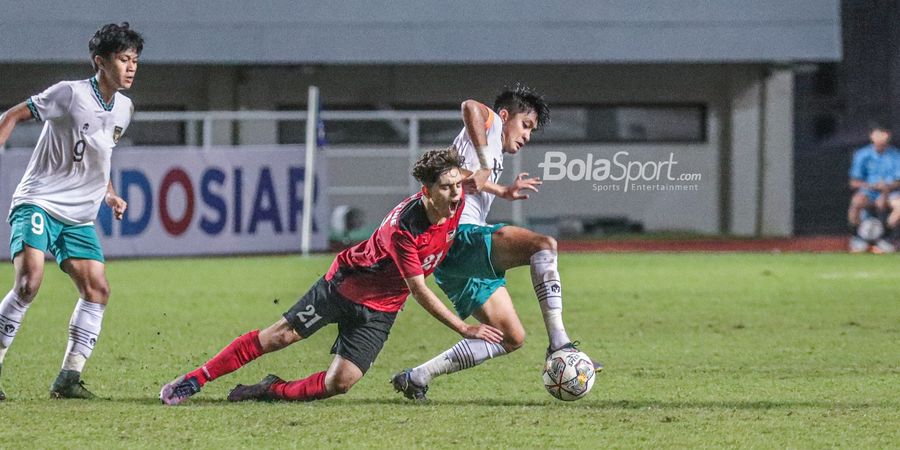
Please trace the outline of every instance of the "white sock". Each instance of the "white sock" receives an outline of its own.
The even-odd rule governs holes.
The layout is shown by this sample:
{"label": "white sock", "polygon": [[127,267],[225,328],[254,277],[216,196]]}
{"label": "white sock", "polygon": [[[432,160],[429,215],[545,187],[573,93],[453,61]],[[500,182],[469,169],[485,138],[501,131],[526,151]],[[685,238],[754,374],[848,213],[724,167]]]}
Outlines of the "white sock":
{"label": "white sock", "polygon": [[0,364],[2,364],[4,358],[19,328],[30,303],[22,302],[14,290],[10,290],[0,303]]}
{"label": "white sock", "polygon": [[63,370],[82,371],[86,361],[90,357],[99,335],[103,316],[105,309],[105,305],[94,303],[79,299],[72,314],[69,325],[69,335],[67,348],[62,367]]}
{"label": "white sock", "polygon": [[531,256],[531,276],[535,291],[540,307],[549,339],[551,349],[556,349],[570,342],[562,320],[562,290],[560,278],[557,267],[557,252],[552,250],[542,250]]}
{"label": "white sock", "polygon": [[425,363],[413,369],[410,376],[413,383],[420,386],[426,386],[434,377],[455,372],[473,367],[489,359],[507,354],[507,350],[501,345],[487,342],[481,339],[463,339],[448,350]]}

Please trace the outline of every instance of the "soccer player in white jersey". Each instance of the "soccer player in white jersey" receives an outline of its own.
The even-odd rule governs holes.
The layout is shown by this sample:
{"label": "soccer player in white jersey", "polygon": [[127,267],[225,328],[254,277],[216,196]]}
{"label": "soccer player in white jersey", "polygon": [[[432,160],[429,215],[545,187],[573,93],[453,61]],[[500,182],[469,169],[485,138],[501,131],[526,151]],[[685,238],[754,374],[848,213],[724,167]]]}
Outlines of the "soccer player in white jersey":
{"label": "soccer player in white jersey", "polygon": [[[118,91],[130,88],[133,82],[144,39],[126,23],[105,25],[96,32],[88,44],[95,75],[89,79],[77,81],[62,81],[6,111],[0,118],[0,147],[6,142],[17,123],[32,119],[44,122],[43,129],[26,170],[13,196],[8,221],[11,225],[10,252],[15,268],[14,285],[0,303],[0,367],[29,307],[37,294],[43,278],[45,250],[52,253],[61,269],[70,276],[78,291],[79,297],[69,323],[69,337],[60,373],[51,386],[50,395],[54,398],[94,398],[81,381],[81,373],[96,344],[110,291],[105,275],[104,260],[99,240],[93,224],[103,201],[109,206],[117,219],[121,219],[127,205],[116,193],[110,180],[111,153],[130,122],[133,112],[132,101]],[[0,389],[0,400],[6,396]]]}
{"label": "soccer player in white jersey", "polygon": [[[530,264],[532,280],[549,338],[548,354],[562,348],[575,346],[566,333],[562,319],[562,290],[557,265],[557,243],[553,238],[519,227],[502,224],[487,225],[487,217],[494,198],[499,197],[512,201],[528,199],[527,190],[536,192],[541,181],[524,173],[518,174],[512,184],[505,186],[499,184],[504,154],[516,154],[529,142],[533,132],[549,122],[549,109],[543,98],[527,87],[518,85],[514,88],[504,90],[495,100],[493,109],[475,100],[467,100],[461,104],[464,127],[453,143],[465,160],[464,167],[473,173],[469,180],[470,188],[478,193],[469,195],[463,211],[457,237],[446,258],[434,273],[436,282],[451,300],[459,316],[465,318],[471,315],[481,322],[502,330],[504,338],[499,345],[479,339],[465,339],[421,365],[395,374],[391,380],[396,390],[413,400],[424,400],[428,385],[433,378],[473,367],[489,359],[499,357],[523,346],[525,333],[506,288],[505,270]],[[595,370],[602,370],[600,363],[594,362]]]}

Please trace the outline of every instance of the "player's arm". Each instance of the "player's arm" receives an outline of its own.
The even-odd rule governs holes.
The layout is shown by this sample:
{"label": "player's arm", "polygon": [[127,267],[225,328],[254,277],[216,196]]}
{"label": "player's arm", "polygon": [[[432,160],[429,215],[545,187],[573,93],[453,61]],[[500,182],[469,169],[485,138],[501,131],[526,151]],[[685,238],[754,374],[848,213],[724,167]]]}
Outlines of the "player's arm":
{"label": "player's arm", "polygon": [[5,112],[0,116],[0,148],[4,147],[6,142],[17,124],[21,122],[29,120],[33,118],[32,114],[25,101],[14,106]]}
{"label": "player's arm", "polygon": [[[524,189],[532,190],[538,193],[537,186],[543,183],[539,178],[526,178],[529,173],[520,173],[513,185],[505,186],[489,181],[485,182],[481,190],[483,192],[487,192],[508,200],[521,200],[529,198],[527,194],[522,194],[520,191]],[[479,192],[471,176],[473,172],[461,168],[461,173],[466,179],[463,184],[467,194],[474,194]]]}
{"label": "player's arm", "polygon": [[495,328],[485,325],[471,325],[467,324],[449,310],[426,284],[421,261],[418,256],[414,241],[409,233],[401,230],[397,230],[391,234],[391,244],[388,249],[411,294],[422,307],[443,324],[465,337],[470,338],[480,338],[497,344],[502,338],[502,333]]}
{"label": "player's arm", "polygon": [[447,308],[430,288],[426,285],[424,275],[418,275],[404,279],[412,295],[421,306],[435,318],[449,328],[466,338],[475,339],[482,339],[489,342],[498,343],[502,341],[503,334],[500,330],[485,324],[470,325],[465,322]]}
{"label": "player's arm", "polygon": [[485,149],[488,143],[487,134],[487,125],[492,113],[490,109],[485,105],[475,100],[468,99],[461,103],[461,108],[465,129],[475,149],[479,164],[479,166],[472,176],[476,189],[480,192],[489,178],[491,172],[488,163]]}
{"label": "player's arm", "polygon": [[112,210],[116,219],[121,220],[127,207],[127,202],[117,194],[113,186],[112,181],[108,183],[107,191],[105,197],[105,202]]}
{"label": "player's arm", "polygon": [[862,189],[868,189],[869,187],[865,181],[866,177],[865,162],[865,157],[862,151],[857,151],[853,157],[849,173],[849,185],[852,190],[855,191]]}

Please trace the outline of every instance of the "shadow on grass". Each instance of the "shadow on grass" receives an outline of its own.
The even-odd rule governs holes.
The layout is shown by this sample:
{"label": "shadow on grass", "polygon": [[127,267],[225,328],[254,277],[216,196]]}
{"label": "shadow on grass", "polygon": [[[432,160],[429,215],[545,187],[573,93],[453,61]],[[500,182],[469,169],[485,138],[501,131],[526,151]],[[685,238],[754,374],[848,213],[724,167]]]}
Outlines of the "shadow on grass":
{"label": "shadow on grass", "polygon": [[[832,409],[900,408],[900,402],[892,401],[860,402],[844,402],[817,400],[722,400],[700,401],[622,400],[586,400],[574,402],[512,400],[488,398],[452,399],[433,400],[423,403],[416,403],[402,399],[394,399],[341,397],[332,399],[314,402],[299,402],[298,404],[314,404],[332,408],[346,406],[364,406],[368,405],[381,406],[436,407],[446,406],[493,407],[541,407],[556,406],[592,410],[690,409],[754,410],[791,409],[801,408]],[[191,398],[180,406],[255,405],[263,404],[282,405],[292,404],[290,402],[254,402],[232,403],[223,398],[201,398]],[[157,397],[123,397],[119,398],[97,400],[101,402],[122,403],[163,407]]]}
{"label": "shadow on grass", "polygon": [[[823,408],[830,409],[834,408],[851,409],[874,408],[900,408],[900,402],[881,401],[877,402],[842,402],[820,401],[781,401],[769,400],[747,401],[732,400],[710,401],[669,401],[647,400],[585,400],[573,402],[545,401],[522,401],[498,399],[483,399],[467,399],[435,400],[421,404],[421,406],[472,406],[497,407],[544,407],[557,405],[569,408],[611,410],[624,409],[694,409],[757,410],[803,408]],[[343,399],[342,403],[383,405],[406,404],[412,406],[420,406],[412,402],[401,400],[367,399]]]}
{"label": "shadow on grass", "polygon": [[[147,405],[164,407],[159,398],[155,396],[150,397],[120,397],[99,399],[96,401],[114,403],[128,403],[136,405]],[[205,397],[200,397],[196,398],[191,398],[183,403],[184,406],[191,405],[205,406],[214,405],[230,405],[236,403],[227,401],[225,398]]]}

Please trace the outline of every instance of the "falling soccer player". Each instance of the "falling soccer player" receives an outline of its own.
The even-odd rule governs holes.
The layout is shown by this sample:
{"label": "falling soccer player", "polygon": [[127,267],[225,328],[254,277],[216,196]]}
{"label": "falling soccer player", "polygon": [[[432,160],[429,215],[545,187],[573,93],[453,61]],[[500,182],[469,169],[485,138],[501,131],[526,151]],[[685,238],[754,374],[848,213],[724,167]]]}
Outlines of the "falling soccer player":
{"label": "falling soccer player", "polygon": [[164,404],[175,405],[198,393],[206,383],[236,370],[264,354],[277,351],[310,336],[327,324],[338,324],[338,336],[331,349],[335,356],[330,368],[296,381],[285,381],[274,375],[267,375],[257,385],[237,385],[227,397],[232,401],[255,400],[278,400],[309,401],[346,393],[368,370],[384,345],[396,316],[410,294],[434,317],[464,337],[494,343],[500,342],[502,334],[490,325],[469,325],[453,314],[425,284],[425,279],[444,258],[456,235],[461,209],[465,203],[462,185],[461,160],[455,149],[427,151],[413,167],[412,174],[422,185],[422,190],[396,206],[369,239],[338,254],[326,275],[318,280],[277,322],[265,329],[252,331],[239,337],[203,365],[163,386],[159,397]]}

